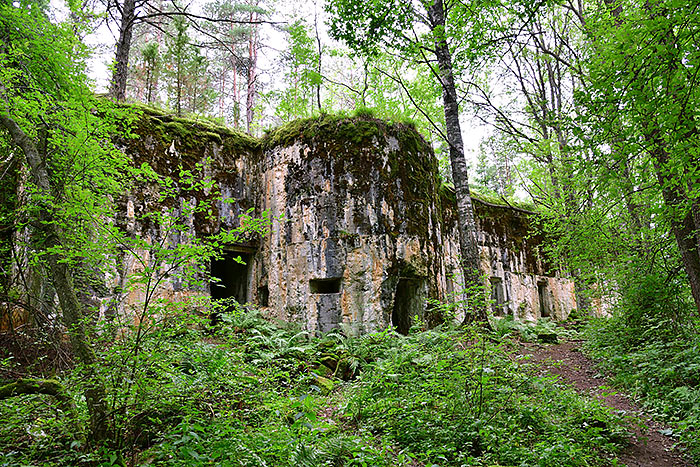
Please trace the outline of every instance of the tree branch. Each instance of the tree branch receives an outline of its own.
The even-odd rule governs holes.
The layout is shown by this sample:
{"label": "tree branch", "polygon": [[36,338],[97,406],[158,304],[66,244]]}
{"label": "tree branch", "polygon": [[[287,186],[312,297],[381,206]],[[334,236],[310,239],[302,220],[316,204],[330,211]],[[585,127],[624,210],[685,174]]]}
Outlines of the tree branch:
{"label": "tree branch", "polygon": [[28,378],[22,378],[0,386],[0,400],[3,400],[23,395],[33,395],[40,394],[52,396],[56,399],[59,408],[67,415],[70,420],[72,434],[74,439],[79,440],[83,440],[83,431],[80,426],[75,402],[63,386],[56,380],[48,380]]}

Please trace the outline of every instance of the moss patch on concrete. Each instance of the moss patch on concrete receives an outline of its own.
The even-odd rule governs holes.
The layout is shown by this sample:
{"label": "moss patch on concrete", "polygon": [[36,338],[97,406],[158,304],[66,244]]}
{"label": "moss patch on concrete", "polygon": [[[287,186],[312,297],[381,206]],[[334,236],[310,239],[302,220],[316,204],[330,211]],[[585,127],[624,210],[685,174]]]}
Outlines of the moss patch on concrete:
{"label": "moss patch on concrete", "polygon": [[212,142],[225,145],[233,149],[247,151],[254,151],[258,149],[260,143],[258,139],[238,131],[221,126],[217,126],[209,122],[201,120],[194,120],[143,111],[142,116],[137,125],[169,145],[176,137],[184,150],[199,150],[207,143]]}
{"label": "moss patch on concrete", "polygon": [[362,146],[372,142],[374,138],[382,137],[390,134],[394,135],[408,133],[416,140],[414,146],[420,145],[427,146],[427,144],[411,125],[403,124],[392,124],[365,113],[361,113],[352,117],[341,115],[322,114],[318,117],[296,120],[272,130],[268,131],[262,139],[263,149],[272,149],[282,146],[288,146],[297,142],[312,145],[332,140],[344,141],[346,145]]}
{"label": "moss patch on concrete", "polygon": [[[405,202],[405,210],[400,214],[405,223],[401,230],[410,234],[425,234],[428,218],[431,214],[430,205],[435,202],[437,187],[439,183],[437,162],[430,146],[411,124],[391,123],[378,119],[367,113],[360,113],[351,117],[324,114],[318,117],[295,121],[270,132],[262,139],[263,150],[270,151],[299,144],[309,147],[312,158],[332,164],[326,171],[338,191],[350,191],[358,199],[363,199],[370,191],[380,189],[389,191],[383,194],[386,199]],[[310,196],[305,187],[310,185],[306,168],[290,166],[287,192],[301,196]],[[356,222],[361,223],[362,213],[358,213]],[[385,182],[397,180],[397,184]]]}

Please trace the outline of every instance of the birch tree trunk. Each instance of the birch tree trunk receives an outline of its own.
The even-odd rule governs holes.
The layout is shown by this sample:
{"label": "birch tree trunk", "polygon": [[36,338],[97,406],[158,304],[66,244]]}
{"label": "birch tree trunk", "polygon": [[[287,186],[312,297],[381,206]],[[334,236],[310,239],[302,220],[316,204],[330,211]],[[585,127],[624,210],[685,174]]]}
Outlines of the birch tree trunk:
{"label": "birch tree trunk", "polygon": [[[468,180],[468,173],[459,118],[459,107],[454,79],[452,59],[445,35],[445,8],[442,0],[435,0],[428,8],[428,17],[431,29],[434,35],[435,49],[443,95],[444,110],[451,169],[456,195],[462,268],[466,287],[473,292],[481,291],[484,286],[481,282],[480,271],[480,258],[476,232],[476,226]],[[475,314],[466,316],[465,321],[476,320],[481,322],[488,323],[485,301],[477,297],[470,305]]]}

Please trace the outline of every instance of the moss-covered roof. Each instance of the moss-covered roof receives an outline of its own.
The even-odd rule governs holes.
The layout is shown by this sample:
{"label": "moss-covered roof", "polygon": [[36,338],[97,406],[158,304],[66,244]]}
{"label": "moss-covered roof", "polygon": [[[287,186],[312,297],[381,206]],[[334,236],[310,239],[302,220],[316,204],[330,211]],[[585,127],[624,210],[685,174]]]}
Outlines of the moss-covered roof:
{"label": "moss-covered roof", "polygon": [[276,128],[266,131],[265,135],[259,138],[255,137],[204,118],[193,118],[177,117],[163,110],[138,103],[131,103],[123,105],[140,113],[139,126],[152,128],[157,135],[166,138],[170,141],[178,136],[183,144],[189,140],[201,142],[211,140],[221,143],[227,140],[234,140],[236,145],[249,150],[259,148],[268,149],[292,144],[299,141],[310,143],[323,141],[324,137],[332,136],[357,145],[369,142],[374,138],[391,134],[399,137],[404,144],[410,139],[412,149],[429,149],[429,145],[411,123],[391,123],[366,113],[360,113],[353,116],[323,114],[319,116],[295,120]]}
{"label": "moss-covered roof", "polygon": [[[477,187],[470,187],[470,190],[472,199],[487,206],[510,208],[528,214],[537,214],[537,209],[535,205],[529,202],[517,199],[508,199],[500,195],[483,192]],[[443,182],[440,187],[440,195],[446,202],[456,203],[454,188],[453,184]]]}
{"label": "moss-covered roof", "polygon": [[[140,129],[160,139],[163,144],[170,144],[174,138],[178,138],[185,151],[198,151],[204,143],[212,141],[223,145],[225,149],[237,151],[251,152],[289,145],[299,142],[311,145],[319,143],[326,143],[330,140],[341,141],[348,146],[360,147],[372,143],[374,139],[393,135],[399,140],[404,151],[411,153],[432,151],[428,142],[416,131],[415,126],[405,123],[391,123],[364,112],[352,116],[323,114],[319,116],[303,119],[298,119],[266,132],[264,136],[258,138],[202,118],[187,118],[177,117],[163,110],[141,104],[136,103],[124,105],[140,113],[137,124]],[[528,214],[534,214],[536,209],[534,205],[518,200],[506,199],[497,195],[483,193],[477,189],[472,188],[473,199],[487,206],[510,208]],[[454,190],[451,184],[442,182],[439,186],[439,195],[443,202],[449,205],[454,204]]]}
{"label": "moss-covered roof", "polygon": [[178,117],[158,109],[140,104],[129,104],[127,105],[140,113],[139,125],[150,129],[169,143],[175,137],[180,137],[180,142],[186,145],[190,144],[198,147],[205,141],[214,141],[220,144],[229,145],[233,148],[251,150],[257,149],[260,145],[260,139],[205,119],[198,119]]}
{"label": "moss-covered roof", "polygon": [[364,113],[353,116],[322,114],[320,116],[296,120],[268,131],[261,140],[262,144],[265,149],[289,145],[299,141],[309,144],[322,141],[329,136],[357,145],[370,142],[374,138],[391,134],[398,137],[404,142],[409,138],[413,139],[413,146],[429,149],[428,144],[416,130],[414,126],[404,123],[391,123]]}

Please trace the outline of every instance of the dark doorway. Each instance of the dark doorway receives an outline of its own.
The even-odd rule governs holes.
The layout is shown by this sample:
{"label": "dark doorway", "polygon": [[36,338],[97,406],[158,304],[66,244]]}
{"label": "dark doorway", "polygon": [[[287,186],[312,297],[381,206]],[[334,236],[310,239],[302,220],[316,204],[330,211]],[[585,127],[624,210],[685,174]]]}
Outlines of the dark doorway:
{"label": "dark doorway", "polygon": [[545,282],[538,282],[538,294],[540,309],[540,316],[544,318],[545,317],[549,317],[551,314],[547,292],[547,286]]}
{"label": "dark doorway", "polygon": [[392,324],[396,329],[396,331],[404,335],[407,335],[411,326],[414,317],[421,314],[422,300],[420,291],[421,289],[421,280],[413,278],[400,278],[397,285],[392,314]]}
{"label": "dark doorway", "polygon": [[263,286],[258,287],[258,305],[262,307],[268,307],[269,305],[269,289],[267,285],[263,285]]}
{"label": "dark doorway", "polygon": [[309,281],[310,291],[312,295],[311,298],[314,302],[318,323],[318,330],[322,333],[326,333],[339,326],[342,320],[342,315],[340,305],[340,300],[341,278],[324,278],[322,279],[312,279]]}
{"label": "dark doorway", "polygon": [[238,303],[243,304],[248,301],[248,276],[251,254],[242,252],[224,252],[221,259],[211,261],[211,276],[213,280],[210,284],[211,298],[216,299],[234,298]]}

